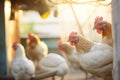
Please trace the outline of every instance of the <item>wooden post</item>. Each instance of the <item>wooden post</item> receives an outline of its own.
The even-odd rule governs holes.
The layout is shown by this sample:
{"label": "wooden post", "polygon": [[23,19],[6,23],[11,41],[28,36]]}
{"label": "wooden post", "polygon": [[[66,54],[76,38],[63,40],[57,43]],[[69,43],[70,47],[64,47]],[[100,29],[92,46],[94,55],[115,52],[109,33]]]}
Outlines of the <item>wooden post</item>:
{"label": "wooden post", "polygon": [[113,74],[114,80],[120,80],[120,0],[112,0],[112,21],[113,19],[112,23],[113,29],[112,28],[113,32],[113,38],[114,46],[113,44],[114,48],[114,51],[113,56],[114,54],[113,67]]}
{"label": "wooden post", "polygon": [[0,0],[0,75],[6,75],[7,73],[7,62],[6,49],[6,45],[5,32],[5,20],[4,16],[5,18],[4,13],[4,0]]}

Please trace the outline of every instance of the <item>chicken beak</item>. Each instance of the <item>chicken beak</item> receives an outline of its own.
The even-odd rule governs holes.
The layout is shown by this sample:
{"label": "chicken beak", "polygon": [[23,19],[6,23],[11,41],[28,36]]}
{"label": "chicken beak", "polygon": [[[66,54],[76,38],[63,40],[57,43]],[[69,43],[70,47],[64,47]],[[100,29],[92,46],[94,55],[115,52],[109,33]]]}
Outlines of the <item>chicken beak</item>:
{"label": "chicken beak", "polygon": [[73,40],[68,39],[67,42],[71,42],[70,43],[73,47],[74,43],[70,41],[72,41]]}

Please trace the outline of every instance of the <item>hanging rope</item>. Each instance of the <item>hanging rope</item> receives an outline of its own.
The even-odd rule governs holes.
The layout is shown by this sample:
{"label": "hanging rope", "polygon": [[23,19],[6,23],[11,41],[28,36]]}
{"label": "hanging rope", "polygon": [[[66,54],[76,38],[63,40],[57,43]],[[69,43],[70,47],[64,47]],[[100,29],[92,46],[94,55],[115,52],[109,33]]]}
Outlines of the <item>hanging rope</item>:
{"label": "hanging rope", "polygon": [[63,0],[59,1],[55,0],[57,1],[52,0],[48,0],[51,4],[55,5],[66,4],[72,3],[73,4],[79,4],[77,5],[82,4],[88,4],[95,3],[99,5],[107,6],[111,5],[111,2],[107,2],[106,0],[92,0],[88,1],[80,2],[76,0],[77,1],[71,0]]}
{"label": "hanging rope", "polygon": [[84,36],[84,34],[82,30],[81,25],[80,25],[78,17],[77,17],[73,7],[71,2],[70,5],[70,6],[73,13],[73,15],[78,26],[78,28],[80,32],[81,35]]}

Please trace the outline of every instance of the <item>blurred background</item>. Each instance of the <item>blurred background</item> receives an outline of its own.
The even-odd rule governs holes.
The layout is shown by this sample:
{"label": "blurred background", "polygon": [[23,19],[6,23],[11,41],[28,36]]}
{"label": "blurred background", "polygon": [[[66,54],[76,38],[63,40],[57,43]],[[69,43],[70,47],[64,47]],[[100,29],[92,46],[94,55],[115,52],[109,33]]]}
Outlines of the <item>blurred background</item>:
{"label": "blurred background", "polygon": [[[20,42],[26,47],[26,42],[27,34],[31,32],[37,35],[48,45],[49,51],[50,52],[54,52],[59,53],[58,49],[57,48],[57,41],[60,39],[64,41],[66,41],[68,40],[68,36],[71,31],[76,31],[88,39],[89,39],[95,42],[100,42],[101,38],[101,36],[99,35],[93,30],[94,20],[96,16],[103,16],[105,21],[111,22],[111,0],[58,0],[60,1],[56,0],[3,0],[3,3],[5,5],[1,8],[4,8],[4,13],[3,13],[5,17],[5,33],[6,43],[5,41],[6,46],[7,66],[8,64],[7,71],[8,76],[10,70],[9,70],[11,66],[11,62],[13,58],[14,54],[14,53],[12,50],[12,46],[13,42],[17,41]],[[0,72],[1,74],[5,74],[5,72]]]}

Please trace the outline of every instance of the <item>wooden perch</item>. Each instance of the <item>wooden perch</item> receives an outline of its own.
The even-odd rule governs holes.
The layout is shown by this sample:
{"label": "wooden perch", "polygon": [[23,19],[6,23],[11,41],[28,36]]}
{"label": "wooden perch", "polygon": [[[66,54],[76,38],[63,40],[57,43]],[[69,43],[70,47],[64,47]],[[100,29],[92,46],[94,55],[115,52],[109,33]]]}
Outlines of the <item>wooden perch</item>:
{"label": "wooden perch", "polygon": [[30,79],[31,80],[38,80],[46,78],[53,76],[55,76],[57,72],[58,71],[53,71],[49,72],[46,72],[41,74],[37,74]]}
{"label": "wooden perch", "polygon": [[[39,80],[53,76],[55,76],[57,72],[58,71],[53,71],[49,72],[46,72],[38,74],[34,74],[36,75],[34,76],[29,80]],[[0,80],[16,80],[11,76],[0,76]]]}
{"label": "wooden perch", "polygon": [[[77,16],[73,7],[71,3],[70,4],[71,9],[73,13],[73,15],[74,17],[79,30],[79,31],[82,36],[84,36],[84,35],[81,24],[80,25],[79,20]],[[71,0],[71,1],[72,1],[73,0]]]}

